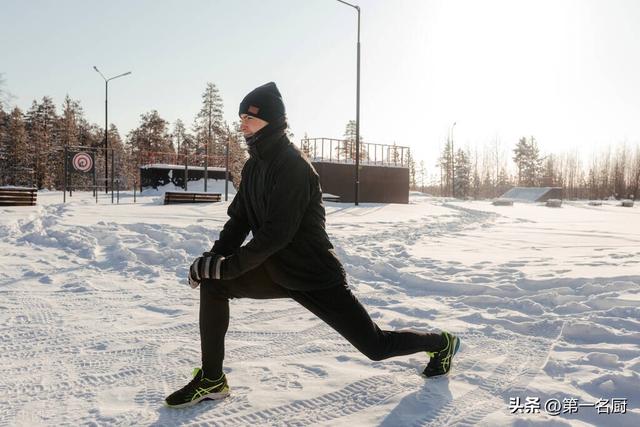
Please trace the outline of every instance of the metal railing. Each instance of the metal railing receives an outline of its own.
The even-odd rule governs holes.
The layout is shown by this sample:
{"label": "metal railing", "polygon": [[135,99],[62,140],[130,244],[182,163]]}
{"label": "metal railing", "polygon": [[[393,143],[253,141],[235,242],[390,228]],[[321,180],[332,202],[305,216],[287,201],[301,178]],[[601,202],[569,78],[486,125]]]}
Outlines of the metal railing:
{"label": "metal railing", "polygon": [[[355,164],[355,141],[344,140],[331,138],[305,138],[301,140],[300,147],[303,152],[308,156],[311,161],[336,163]],[[360,164],[380,166],[405,167],[409,167],[410,153],[409,147],[388,144],[360,143]]]}

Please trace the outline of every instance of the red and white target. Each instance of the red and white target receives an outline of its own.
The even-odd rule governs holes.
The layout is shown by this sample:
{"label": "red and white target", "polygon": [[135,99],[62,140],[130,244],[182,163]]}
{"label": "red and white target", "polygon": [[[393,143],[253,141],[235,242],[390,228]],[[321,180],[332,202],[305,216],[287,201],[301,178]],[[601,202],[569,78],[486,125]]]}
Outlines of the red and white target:
{"label": "red and white target", "polygon": [[80,172],[90,172],[93,168],[93,160],[92,156],[88,153],[84,152],[79,152],[73,156],[72,164],[75,169]]}

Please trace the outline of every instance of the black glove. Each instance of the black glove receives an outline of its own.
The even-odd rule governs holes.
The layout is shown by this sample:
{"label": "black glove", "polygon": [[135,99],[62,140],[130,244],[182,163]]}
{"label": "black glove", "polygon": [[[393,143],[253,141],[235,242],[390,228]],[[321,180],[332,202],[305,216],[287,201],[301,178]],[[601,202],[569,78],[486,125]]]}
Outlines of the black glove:
{"label": "black glove", "polygon": [[202,256],[195,259],[190,268],[189,273],[189,283],[192,288],[196,288],[203,279],[222,279],[222,263],[226,257],[212,252],[205,252]]}

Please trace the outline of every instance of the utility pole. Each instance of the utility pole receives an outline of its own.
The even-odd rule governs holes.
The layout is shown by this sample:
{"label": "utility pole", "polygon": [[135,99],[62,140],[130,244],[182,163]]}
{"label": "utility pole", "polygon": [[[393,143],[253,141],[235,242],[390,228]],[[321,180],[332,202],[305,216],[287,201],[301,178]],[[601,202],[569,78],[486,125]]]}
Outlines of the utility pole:
{"label": "utility pole", "polygon": [[360,15],[361,11],[359,6],[348,3],[342,0],[336,0],[357,10],[357,77],[356,100],[356,139],[355,180],[355,205],[359,205],[359,171],[360,149]]}
{"label": "utility pole", "polygon": [[108,134],[108,85],[109,81],[113,80],[120,77],[126,76],[131,74],[130,71],[107,79],[99,70],[95,65],[94,70],[99,73],[105,82],[105,126],[104,147],[105,169],[105,193],[108,193]]}

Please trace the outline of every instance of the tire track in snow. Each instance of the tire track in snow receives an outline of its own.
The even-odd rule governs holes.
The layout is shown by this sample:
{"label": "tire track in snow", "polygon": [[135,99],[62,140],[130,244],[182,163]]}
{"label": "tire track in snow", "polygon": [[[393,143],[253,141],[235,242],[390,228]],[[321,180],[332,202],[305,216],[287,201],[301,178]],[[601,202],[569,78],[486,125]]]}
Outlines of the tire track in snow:
{"label": "tire track in snow", "polygon": [[[409,254],[406,249],[417,242],[449,235],[454,235],[470,228],[487,227],[493,224],[498,214],[469,209],[444,203],[443,206],[456,212],[454,221],[441,222],[442,216],[430,217],[424,217],[418,220],[394,223],[392,227],[385,227],[382,231],[368,230],[368,234],[348,235],[335,235],[330,233],[340,259],[342,260],[348,273],[365,281],[395,282],[399,275],[398,270],[406,267],[423,269],[430,274],[438,277],[443,280],[448,276],[452,276],[456,274],[473,272],[474,271],[455,262],[445,267],[433,260],[415,257]],[[357,248],[357,255],[351,251],[344,248]]]}
{"label": "tire track in snow", "polygon": [[309,399],[297,400],[291,403],[264,410],[255,411],[239,416],[221,419],[217,414],[193,420],[208,425],[223,427],[254,425],[293,426],[305,426],[335,420],[344,417],[385,402],[397,394],[403,391],[403,386],[397,383],[392,375],[380,375],[370,377],[350,384],[339,390]]}
{"label": "tire track in snow", "polygon": [[[496,396],[506,396],[510,391],[515,393],[527,384],[544,364],[550,341],[544,337],[532,342],[525,337],[505,331],[498,331],[488,334],[481,331],[473,331],[460,334],[464,341],[463,349],[456,359],[452,379],[475,366],[483,365],[490,356],[502,355],[506,356],[501,364],[496,366],[488,377],[480,379],[475,388],[438,409],[436,405],[430,409],[428,404],[443,397],[431,391],[430,383],[442,381],[441,379],[426,379],[423,391],[417,393],[419,398],[429,408],[430,414],[417,420],[411,425],[474,425],[491,412],[505,408],[503,400],[496,401]],[[234,426],[257,425],[301,426],[337,422],[341,419],[384,403],[397,396],[415,392],[417,375],[412,368],[401,373],[377,375],[357,381],[336,391],[308,399],[299,400],[265,410],[252,411],[250,404],[236,405],[234,414],[230,415],[214,404],[205,410],[201,408],[185,409],[182,418],[172,411],[160,419],[164,422],[194,425]],[[378,367],[394,361],[375,362]],[[410,378],[404,385],[402,377]]]}
{"label": "tire track in snow", "polygon": [[[541,371],[546,362],[555,339],[538,338],[502,331],[489,336],[471,338],[464,333],[460,334],[464,341],[471,341],[461,354],[461,363],[453,373],[454,378],[456,373],[468,371],[463,365],[471,359],[475,359],[482,363],[475,353],[479,348],[490,349],[485,355],[505,355],[503,361],[496,366],[488,377],[479,379],[477,387],[441,406],[436,406],[428,415],[413,422],[413,426],[442,426],[449,425],[474,426],[481,422],[486,416],[496,411],[506,411],[508,407],[508,398],[512,396],[520,396],[537,373]],[[424,398],[430,397],[427,389]],[[552,331],[554,335],[560,331]],[[486,363],[492,363],[490,358]]]}

